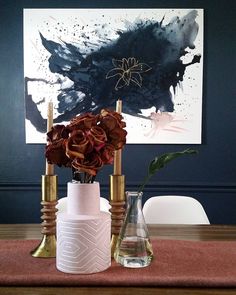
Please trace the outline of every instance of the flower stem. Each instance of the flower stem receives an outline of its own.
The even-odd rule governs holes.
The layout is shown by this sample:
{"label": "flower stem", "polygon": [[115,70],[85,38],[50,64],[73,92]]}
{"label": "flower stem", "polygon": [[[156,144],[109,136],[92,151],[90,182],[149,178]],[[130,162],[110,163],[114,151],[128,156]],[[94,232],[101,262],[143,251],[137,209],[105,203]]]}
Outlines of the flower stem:
{"label": "flower stem", "polygon": [[147,175],[144,180],[142,184],[139,186],[138,191],[138,192],[142,192],[145,186],[148,182],[151,177],[150,175]]}

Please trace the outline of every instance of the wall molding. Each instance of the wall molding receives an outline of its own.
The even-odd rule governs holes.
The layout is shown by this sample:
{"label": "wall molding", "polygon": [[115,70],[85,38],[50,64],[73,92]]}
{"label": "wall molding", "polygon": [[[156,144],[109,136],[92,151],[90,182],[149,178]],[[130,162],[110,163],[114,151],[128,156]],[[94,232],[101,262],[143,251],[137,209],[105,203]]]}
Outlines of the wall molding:
{"label": "wall molding", "polygon": [[[222,183],[180,182],[158,182],[158,184],[154,183],[148,184],[145,188],[143,199],[143,203],[151,196],[166,195],[185,195],[194,197],[200,201],[206,210],[212,224],[236,224],[236,219],[234,210],[236,203],[236,183]],[[22,183],[18,182],[0,182],[0,203],[3,212],[0,217],[1,223],[38,223],[40,219],[40,207],[41,185],[39,182],[35,183],[27,182]],[[66,197],[67,184],[59,184],[58,189],[58,198]],[[107,183],[101,185],[101,195],[109,199],[109,184]],[[139,182],[135,182],[126,184],[126,190],[137,190]],[[14,204],[14,208],[12,211],[12,204]],[[6,202],[7,198],[11,202]]]}
{"label": "wall molding", "polygon": [[[157,184],[148,184],[145,188],[145,192],[155,192],[159,191],[164,192],[171,192],[173,193],[178,191],[199,192],[204,192],[211,193],[215,192],[220,193],[220,192],[231,193],[236,193],[236,183],[215,183],[217,184],[212,183],[190,182],[183,183],[183,182],[179,183],[177,182],[173,183],[167,182],[161,182]],[[4,183],[0,183],[0,192],[3,191],[41,191],[41,183],[35,183],[27,182],[23,183],[13,182],[6,182]],[[140,183],[138,182],[134,182],[126,184],[126,190],[137,190]],[[109,191],[109,184],[101,184],[101,191]],[[66,190],[66,184],[64,185],[59,184],[58,189],[63,191]]]}

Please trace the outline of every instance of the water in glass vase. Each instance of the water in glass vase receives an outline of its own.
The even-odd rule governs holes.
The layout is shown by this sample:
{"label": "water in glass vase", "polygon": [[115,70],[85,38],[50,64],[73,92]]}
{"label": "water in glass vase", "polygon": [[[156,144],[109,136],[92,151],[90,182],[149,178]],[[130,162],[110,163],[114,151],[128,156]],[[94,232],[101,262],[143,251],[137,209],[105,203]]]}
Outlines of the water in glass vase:
{"label": "water in glass vase", "polygon": [[151,262],[153,258],[153,253],[148,231],[147,226],[144,219],[141,206],[142,196],[142,192],[127,192],[126,195],[127,199],[127,203],[126,216],[122,227],[119,236],[114,254],[115,261],[125,267],[136,268],[144,267],[148,266]]}
{"label": "water in glass vase", "polygon": [[151,263],[153,256],[152,248],[149,239],[135,236],[125,237],[122,241],[118,241],[119,245],[119,251],[115,253],[115,260],[122,265],[126,267],[135,268],[145,267],[149,265]]}

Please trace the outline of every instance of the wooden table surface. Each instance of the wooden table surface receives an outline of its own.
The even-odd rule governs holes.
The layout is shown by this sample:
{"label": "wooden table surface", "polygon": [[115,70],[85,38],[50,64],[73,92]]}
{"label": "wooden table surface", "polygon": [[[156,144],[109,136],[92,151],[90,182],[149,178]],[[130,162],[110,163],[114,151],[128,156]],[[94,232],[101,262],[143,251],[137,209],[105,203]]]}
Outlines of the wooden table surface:
{"label": "wooden table surface", "polygon": [[[0,295],[12,294],[19,295],[66,295],[68,294],[73,295],[81,294],[80,295],[94,294],[99,295],[101,294],[106,295],[114,294],[112,295],[131,295],[133,294],[138,295],[145,294],[150,295],[154,294],[173,295],[191,295],[204,294],[208,295],[227,294],[236,294],[236,288],[185,288],[163,287],[154,288],[126,287],[57,287],[0,287]],[[222,225],[149,225],[149,232],[151,237],[157,237],[161,239],[195,240],[209,241],[210,240],[232,240],[236,241],[236,226]],[[41,239],[40,225],[36,224],[9,224],[1,225],[0,223],[0,239]]]}

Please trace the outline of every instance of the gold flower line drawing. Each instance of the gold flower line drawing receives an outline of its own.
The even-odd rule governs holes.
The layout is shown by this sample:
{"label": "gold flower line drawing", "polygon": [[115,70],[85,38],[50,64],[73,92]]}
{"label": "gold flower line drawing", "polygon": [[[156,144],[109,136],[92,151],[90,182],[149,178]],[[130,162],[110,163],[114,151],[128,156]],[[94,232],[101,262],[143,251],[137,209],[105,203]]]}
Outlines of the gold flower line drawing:
{"label": "gold flower line drawing", "polygon": [[126,86],[129,86],[131,82],[132,82],[140,87],[142,86],[142,82],[143,80],[141,74],[150,71],[152,68],[145,63],[140,63],[134,57],[130,57],[127,59],[128,58],[123,58],[119,60],[112,59],[112,62],[115,67],[108,72],[106,76],[106,79],[113,78],[111,77],[119,76],[119,78],[116,84],[115,89],[116,90]]}

